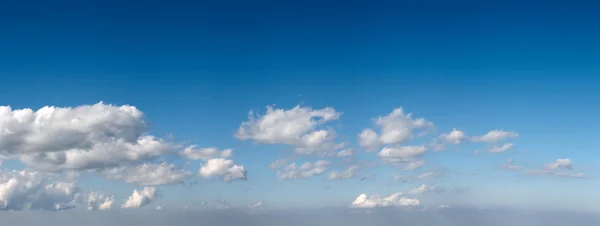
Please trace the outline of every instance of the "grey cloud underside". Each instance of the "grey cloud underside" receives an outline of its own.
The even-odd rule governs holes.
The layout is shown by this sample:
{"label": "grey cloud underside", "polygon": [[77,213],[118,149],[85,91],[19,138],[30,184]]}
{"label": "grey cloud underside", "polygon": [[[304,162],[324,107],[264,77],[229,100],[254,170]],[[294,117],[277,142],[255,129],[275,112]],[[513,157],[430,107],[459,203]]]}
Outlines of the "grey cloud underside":
{"label": "grey cloud underside", "polygon": [[592,226],[600,225],[600,216],[591,214],[559,211],[533,211],[494,209],[489,209],[484,211],[451,207],[447,209],[439,210],[422,211],[414,210],[410,211],[392,208],[385,208],[374,210],[367,210],[330,209],[315,211],[292,210],[288,212],[274,212],[251,214],[232,211],[213,211],[201,212],[189,210],[180,210],[176,211],[165,209],[160,211],[152,210],[147,211],[96,212],[92,213],[82,212],[75,214],[71,212],[0,212],[3,224],[10,225],[45,226],[50,225],[73,226],[79,226],[83,224],[87,226],[104,226],[108,225],[121,226],[163,226],[168,225],[189,226],[208,225],[212,226],[231,225],[258,226],[304,226],[308,225],[321,226],[343,225],[352,226],[358,226],[371,225],[375,226],[386,225],[417,226],[507,226],[561,226],[565,225]]}
{"label": "grey cloud underside", "polygon": [[93,105],[85,105],[74,107],[57,107],[47,106],[37,110],[27,109],[14,109],[0,105],[0,155],[13,159],[18,159],[27,166],[42,171],[52,171],[98,169],[118,166],[139,164],[178,149],[179,145],[148,135],[148,124],[144,121],[145,115],[135,107],[128,105],[118,106],[108,105],[101,102]]}
{"label": "grey cloud underside", "polygon": [[[0,106],[0,157],[8,159],[18,159],[27,167],[43,172],[68,172],[78,174],[82,172],[93,172],[111,179],[115,179],[138,185],[149,186],[181,183],[193,176],[192,172],[183,170],[172,164],[156,162],[166,156],[177,156],[191,160],[207,162],[203,166],[204,171],[216,161],[228,163],[232,160],[222,158],[230,158],[233,154],[231,149],[220,150],[214,147],[203,148],[192,145],[187,147],[148,134],[149,126],[145,119],[145,114],[134,106],[127,105],[117,106],[100,102],[95,104],[72,107],[62,107],[46,106],[37,110],[29,109],[13,109],[7,106]],[[219,173],[220,168],[208,168],[210,176],[224,176],[226,180],[245,178],[246,172],[243,165],[231,165],[231,169]]]}

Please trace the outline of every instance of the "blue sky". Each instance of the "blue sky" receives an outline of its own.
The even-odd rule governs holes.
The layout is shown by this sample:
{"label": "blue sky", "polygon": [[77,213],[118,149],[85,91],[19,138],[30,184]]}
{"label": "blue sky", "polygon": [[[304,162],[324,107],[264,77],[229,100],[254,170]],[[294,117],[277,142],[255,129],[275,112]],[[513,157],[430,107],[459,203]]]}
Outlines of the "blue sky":
{"label": "blue sky", "polygon": [[[596,16],[594,3],[579,4],[554,1],[485,3],[477,1],[412,3],[318,2],[291,3],[281,2],[167,4],[151,1],[122,3],[118,1],[55,1],[33,5],[13,1],[0,10],[1,43],[0,58],[0,105],[37,110],[45,106],[72,107],[97,104],[132,105],[143,111],[150,126],[148,134],[202,147],[232,148],[235,163],[244,166],[248,173],[248,179],[227,183],[217,179],[205,179],[196,175],[202,163],[165,155],[165,160],[195,174],[188,181],[199,180],[198,184],[188,188],[180,184],[156,186],[164,196],[151,204],[175,208],[224,199],[233,205],[244,206],[260,201],[273,208],[347,206],[361,193],[387,195],[416,187],[422,182],[400,183],[393,180],[393,175],[410,176],[435,170],[446,172],[444,176],[424,183],[451,189],[455,187],[469,188],[466,192],[423,195],[420,199],[424,205],[512,206],[534,208],[548,207],[595,210],[599,157],[596,113],[600,82],[600,47],[596,42],[600,36],[596,30],[600,17]],[[339,134],[336,140],[357,151],[352,162],[373,161],[375,166],[364,169],[375,178],[362,181],[357,178],[325,182],[328,172],[346,170],[348,163],[336,158],[324,158],[333,163],[323,175],[298,180],[277,180],[277,171],[268,167],[273,161],[294,155],[293,147],[236,139],[234,135],[250,111],[264,114],[268,104],[287,111],[298,105],[315,109],[330,107],[343,114],[329,125]],[[468,136],[481,136],[495,129],[518,133],[518,137],[510,140],[515,146],[504,153],[485,153],[490,145],[471,142],[440,152],[431,150],[421,157],[428,162],[424,168],[406,171],[382,162],[375,152],[368,152],[358,142],[358,134],[369,127],[378,132],[374,120],[400,107],[435,124],[435,129],[426,135],[398,145],[424,145],[456,127]],[[573,171],[585,173],[587,179],[532,175],[501,169],[509,157],[526,170],[538,169],[559,159],[570,159],[574,165]],[[115,194],[119,203],[141,186],[90,174],[77,180],[81,187]],[[17,158],[3,164],[11,170],[25,167]],[[322,158],[311,155],[296,159],[297,164]]]}

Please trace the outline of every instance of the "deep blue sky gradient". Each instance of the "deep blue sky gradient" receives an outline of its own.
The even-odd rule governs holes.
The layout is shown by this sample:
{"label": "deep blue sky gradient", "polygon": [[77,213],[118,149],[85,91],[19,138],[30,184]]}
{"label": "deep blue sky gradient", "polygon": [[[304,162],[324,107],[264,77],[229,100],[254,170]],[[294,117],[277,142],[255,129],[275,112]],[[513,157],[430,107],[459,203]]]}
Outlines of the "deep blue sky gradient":
{"label": "deep blue sky gradient", "polygon": [[[594,178],[585,181],[521,178],[496,168],[511,156],[532,168],[565,157],[586,168],[588,176],[597,174],[600,122],[597,118],[600,102],[600,29],[599,3],[564,1],[227,1],[220,2],[163,1],[5,1],[0,9],[0,105],[36,109],[46,105],[73,106],[99,102],[135,105],[147,114],[155,135],[173,134],[176,139],[205,146],[230,147],[235,149],[236,161],[248,166],[251,179],[245,184],[204,183],[195,191],[201,199],[228,198],[242,203],[260,199],[283,206],[346,205],[362,192],[385,194],[404,189],[390,183],[392,172],[389,168],[376,169],[378,180],[369,183],[343,182],[332,185],[336,192],[324,191],[325,184],[319,179],[274,183],[274,171],[267,169],[268,163],[287,154],[275,147],[261,146],[235,140],[232,135],[250,110],[261,111],[270,103],[286,109],[301,104],[318,108],[330,106],[344,113],[340,123],[342,137],[356,148],[356,134],[372,125],[372,118],[389,113],[393,108],[400,107],[434,122],[441,133],[457,127],[470,135],[479,135],[493,129],[515,131],[520,134],[513,153],[481,158],[471,155],[476,145],[457,152],[442,153],[428,160],[433,164],[446,166],[464,173],[438,183],[473,187],[469,204],[528,205],[526,197],[544,204],[546,196],[574,198],[573,206],[593,207],[576,202],[588,200],[600,183]],[[131,192],[131,186],[111,182],[106,185],[125,195]],[[564,190],[574,188],[582,192],[565,194]],[[240,193],[245,187],[253,187],[252,192]],[[315,199],[296,197],[299,192]],[[106,182],[90,182],[100,187]],[[489,176],[474,176],[473,171]],[[171,192],[175,198],[182,193]],[[462,198],[447,198],[459,202]]]}

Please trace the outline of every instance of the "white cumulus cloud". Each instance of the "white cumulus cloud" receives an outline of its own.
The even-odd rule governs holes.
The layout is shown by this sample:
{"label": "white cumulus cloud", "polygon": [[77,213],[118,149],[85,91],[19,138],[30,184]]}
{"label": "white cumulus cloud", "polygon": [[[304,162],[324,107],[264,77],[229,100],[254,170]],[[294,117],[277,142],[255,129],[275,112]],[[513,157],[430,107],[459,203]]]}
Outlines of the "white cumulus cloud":
{"label": "white cumulus cloud", "polygon": [[121,208],[140,208],[151,203],[152,202],[157,198],[159,194],[158,190],[154,187],[144,187],[144,188],[140,190],[134,189],[134,190],[132,194],[121,206]]}
{"label": "white cumulus cloud", "polygon": [[546,164],[545,167],[551,169],[572,169],[573,167],[573,162],[569,159],[563,158],[565,159],[557,159],[555,162]]}
{"label": "white cumulus cloud", "polygon": [[263,115],[256,115],[250,112],[248,121],[242,123],[235,135],[235,137],[241,140],[252,140],[256,142],[267,144],[283,144],[295,147],[295,152],[301,154],[311,154],[320,151],[328,151],[337,149],[341,145],[335,143],[336,132],[332,129],[324,129],[323,126],[328,123],[339,119],[341,114],[332,108],[314,109],[307,107],[297,106],[289,110],[272,108],[274,106],[267,106],[267,112]]}
{"label": "white cumulus cloud", "polygon": [[176,149],[179,146],[164,141],[147,134],[148,126],[144,119],[144,114],[135,107],[128,105],[118,106],[108,105],[101,102],[93,105],[85,105],[74,107],[62,107],[46,106],[37,110],[27,109],[21,109],[15,110],[8,106],[0,106],[0,155],[12,158],[19,158],[24,164],[37,170],[50,171],[92,169],[110,167],[125,164],[133,164],[156,157]]}
{"label": "white cumulus cloud", "polygon": [[17,170],[13,171],[4,171],[0,172],[0,209],[5,210],[23,210],[27,209],[34,210],[60,210],[74,208],[77,196],[80,194],[78,186],[74,183],[60,182],[50,183],[48,175],[30,170]]}
{"label": "white cumulus cloud", "polygon": [[245,170],[244,166],[240,165],[235,165],[233,161],[234,160],[230,160],[222,158],[216,158],[208,160],[205,164],[204,163],[201,167],[199,171],[199,175],[203,177],[223,177],[224,181],[241,180],[245,180],[247,175],[247,171]]}
{"label": "white cumulus cloud", "polygon": [[296,166],[296,162],[289,165],[282,171],[277,171],[277,178],[281,180],[298,179],[316,176],[323,174],[328,168],[330,164],[328,161],[320,160],[314,162],[308,162],[304,163],[299,167]]}
{"label": "white cumulus cloud", "polygon": [[179,154],[184,157],[191,160],[201,160],[208,161],[209,159],[216,158],[231,158],[233,154],[233,150],[232,149],[228,149],[220,150],[214,147],[202,148],[197,148],[197,146],[193,145],[188,147],[187,147],[182,151]]}
{"label": "white cumulus cloud", "polygon": [[440,139],[449,144],[460,144],[464,142],[467,138],[467,137],[464,132],[456,129],[454,129],[449,133],[440,135]]}
{"label": "white cumulus cloud", "polygon": [[381,129],[379,134],[371,129],[365,129],[358,135],[359,143],[361,146],[373,149],[381,145],[398,144],[402,144],[415,137],[414,132],[424,129],[434,127],[434,124],[422,118],[413,119],[412,113],[405,113],[402,108],[396,108],[391,113],[386,116],[376,118],[375,124]]}
{"label": "white cumulus cloud", "polygon": [[402,146],[398,147],[385,147],[377,154],[384,163],[398,165],[406,170],[410,170],[422,167],[426,165],[426,160],[417,159],[422,155],[429,150],[424,146]]}
{"label": "white cumulus cloud", "polygon": [[91,211],[96,210],[107,210],[111,208],[113,204],[114,200],[114,196],[109,196],[102,193],[96,192],[91,192],[88,194],[87,201],[87,205],[88,205],[87,209]]}
{"label": "white cumulus cloud", "polygon": [[497,142],[511,138],[515,138],[519,136],[520,135],[514,132],[508,132],[500,130],[493,130],[481,136],[478,136],[472,137],[472,141],[477,142],[497,143]]}
{"label": "white cumulus cloud", "polygon": [[352,208],[365,208],[388,207],[392,207],[396,206],[397,207],[402,206],[406,207],[415,206],[419,206],[421,202],[417,199],[409,198],[402,196],[403,192],[398,192],[385,197],[373,196],[370,197],[365,194],[361,194],[354,200],[350,206]]}

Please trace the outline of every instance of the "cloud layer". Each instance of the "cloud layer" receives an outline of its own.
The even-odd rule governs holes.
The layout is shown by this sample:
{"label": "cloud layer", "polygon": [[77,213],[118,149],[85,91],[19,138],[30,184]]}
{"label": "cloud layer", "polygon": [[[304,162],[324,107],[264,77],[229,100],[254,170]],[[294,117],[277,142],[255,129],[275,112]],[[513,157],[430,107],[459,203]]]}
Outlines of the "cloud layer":
{"label": "cloud layer", "polygon": [[[13,109],[7,106],[0,106],[0,157],[5,160],[19,161],[27,168],[20,170],[2,171],[0,175],[0,210],[64,210],[74,208],[78,205],[87,206],[88,210],[109,210],[115,203],[115,195],[94,191],[89,192],[79,186],[76,182],[81,175],[92,175],[125,182],[132,185],[145,187],[132,193],[119,207],[126,209],[141,208],[160,198],[158,186],[178,184],[191,185],[194,178],[215,179],[227,182],[238,180],[248,180],[248,168],[234,160],[234,149],[209,146],[203,147],[153,136],[143,112],[130,105],[116,106],[100,102],[95,104],[70,107],[45,106],[37,110],[27,109]],[[273,176],[279,180],[290,180],[314,177],[320,177],[329,184],[342,180],[363,180],[374,176],[366,170],[381,166],[398,171],[401,176],[386,179],[419,185],[409,190],[384,196],[361,194],[351,203],[350,207],[364,208],[387,207],[422,207],[420,196],[429,193],[440,193],[446,191],[443,187],[422,184],[443,176],[443,172],[435,168],[428,159],[449,147],[459,150],[466,145],[481,145],[483,150],[496,155],[510,154],[517,143],[518,133],[495,129],[476,137],[457,129],[435,134],[435,124],[422,117],[417,118],[400,107],[394,109],[386,115],[373,118],[373,126],[353,132],[350,140],[337,131],[342,123],[342,113],[332,107],[316,108],[298,105],[289,109],[267,106],[264,113],[249,112],[248,118],[241,123],[232,136],[239,140],[252,142],[256,145],[276,145],[291,150],[283,153],[288,155],[272,162]],[[515,164],[512,158],[500,167],[523,175],[580,178],[588,178],[569,158],[561,158],[534,168]],[[253,209],[262,206],[262,201],[246,207]],[[230,208],[229,203],[220,203],[218,209]],[[188,161],[184,167],[181,161]]]}

